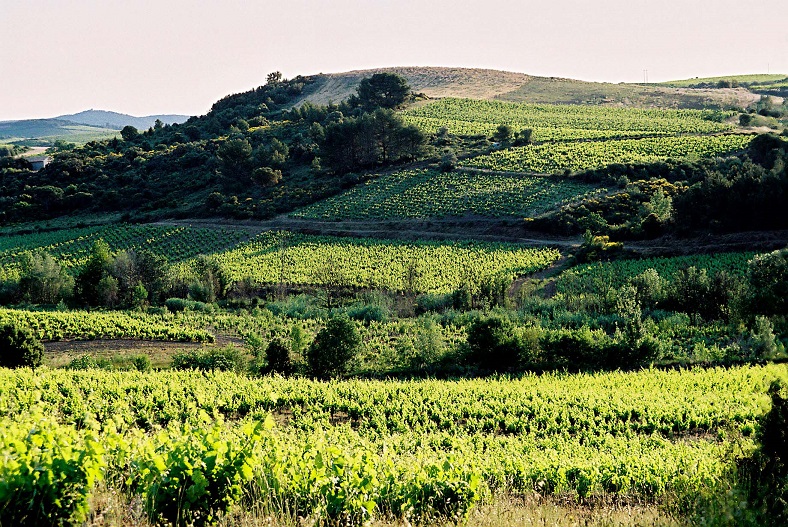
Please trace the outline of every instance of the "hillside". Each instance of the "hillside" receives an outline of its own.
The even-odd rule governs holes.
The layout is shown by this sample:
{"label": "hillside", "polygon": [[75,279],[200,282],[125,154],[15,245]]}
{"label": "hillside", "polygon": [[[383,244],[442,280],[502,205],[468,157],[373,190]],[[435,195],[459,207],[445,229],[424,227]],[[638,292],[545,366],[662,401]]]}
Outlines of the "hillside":
{"label": "hillside", "polygon": [[59,119],[33,119],[29,120],[9,121],[0,122],[0,138],[3,142],[29,146],[50,146],[56,139],[78,144],[82,144],[96,140],[110,139],[118,134],[118,130],[97,126],[88,125]]}
{"label": "hillside", "polygon": [[61,115],[54,119],[93,126],[109,128],[114,128],[119,130],[128,125],[133,126],[139,129],[146,129],[154,126],[156,120],[160,120],[164,124],[182,123],[186,121],[189,116],[173,114],[153,115],[138,117],[111,111],[89,109],[75,114]]}
{"label": "hillside", "polygon": [[296,105],[308,101],[318,105],[341,101],[353,94],[362,78],[381,72],[395,73],[406,78],[413,90],[432,98],[453,97],[501,100],[542,104],[589,104],[610,106],[682,108],[712,108],[745,107],[757,101],[759,97],[743,88],[715,89],[702,90],[652,85],[600,83],[552,77],[538,77],[519,73],[484,69],[423,67],[396,67],[316,75],[309,78],[314,81],[304,92],[303,96],[296,101]]}

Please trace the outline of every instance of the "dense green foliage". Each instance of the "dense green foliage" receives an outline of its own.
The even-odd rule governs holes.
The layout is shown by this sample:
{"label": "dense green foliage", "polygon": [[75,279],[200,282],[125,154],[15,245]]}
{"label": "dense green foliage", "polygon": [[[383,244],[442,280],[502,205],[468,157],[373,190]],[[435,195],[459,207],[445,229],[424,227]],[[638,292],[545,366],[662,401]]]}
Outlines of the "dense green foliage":
{"label": "dense green foliage", "polygon": [[409,170],[381,176],[336,196],[311,205],[292,214],[297,217],[332,220],[353,219],[440,218],[470,214],[487,217],[534,216],[551,210],[570,200],[577,199],[598,189],[596,185],[559,177],[543,177],[459,171],[442,172],[433,170]]}
{"label": "dense green foliage", "polygon": [[616,163],[645,163],[671,159],[694,159],[719,156],[746,148],[751,140],[751,136],[739,135],[717,135],[713,136],[693,136],[665,137],[547,144],[516,147],[473,158],[462,163],[466,166],[503,171],[511,171],[535,173],[559,173],[565,171],[577,171],[595,168]]}
{"label": "dense green foliage", "polygon": [[[216,260],[233,282],[248,278],[255,284],[264,285],[277,283],[342,287],[371,287],[380,289],[419,292],[450,292],[465,283],[475,290],[485,280],[500,274],[513,278],[515,274],[532,272],[548,265],[558,257],[558,251],[551,249],[529,249],[515,244],[476,242],[411,242],[314,236],[286,233],[266,232],[232,250],[217,255]],[[190,263],[186,262],[178,268],[185,277],[192,274]]]}
{"label": "dense green foliage", "polygon": [[446,98],[439,101],[408,110],[405,114],[407,119],[433,133],[445,125],[451,133],[459,135],[493,134],[499,125],[504,124],[517,131],[527,128],[533,129],[533,141],[624,137],[634,135],[723,132],[731,129],[730,125],[718,122],[734,114],[712,111],[617,108],[595,106],[535,105],[465,99]]}
{"label": "dense green foliage", "polygon": [[24,367],[35,368],[39,366],[43,363],[43,356],[44,348],[31,331],[27,328],[18,324],[17,320],[0,324],[0,367],[13,368]]}
{"label": "dense green foliage", "polygon": [[[752,435],[766,409],[768,384],[787,375],[783,366],[730,369],[571,376],[546,376],[484,381],[354,382],[324,383],[276,378],[254,382],[230,373],[197,373],[115,374],[103,372],[0,372],[2,420],[2,509],[11,521],[34,517],[83,519],[99,480],[117,488],[119,480],[130,482],[118,490],[129,499],[139,495],[150,518],[182,522],[209,523],[243,499],[279,514],[291,510],[305,517],[356,524],[387,513],[421,523],[461,517],[488,493],[532,492],[589,497],[606,494],[641,499],[660,499],[667,495],[693,495],[724,480],[730,462],[725,453],[735,441],[747,452],[753,448]],[[37,506],[21,510],[13,505],[35,496]],[[51,479],[31,477],[34,466],[53,475]],[[271,416],[290,416],[279,427]]]}

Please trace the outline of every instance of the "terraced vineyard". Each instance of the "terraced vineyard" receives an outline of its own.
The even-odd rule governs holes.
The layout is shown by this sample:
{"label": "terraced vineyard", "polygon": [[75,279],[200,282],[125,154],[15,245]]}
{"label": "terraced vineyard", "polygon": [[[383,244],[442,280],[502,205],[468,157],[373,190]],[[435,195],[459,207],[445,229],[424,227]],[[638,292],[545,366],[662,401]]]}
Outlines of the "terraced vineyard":
{"label": "terraced vineyard", "polygon": [[407,170],[380,177],[339,195],[317,203],[292,214],[296,217],[329,220],[356,219],[438,218],[474,215],[489,217],[515,217],[534,216],[557,207],[566,202],[602,190],[595,186],[564,179],[505,174],[493,174],[456,171],[445,173],[434,170]]}
{"label": "terraced vineyard", "polygon": [[[532,272],[547,266],[559,257],[558,250],[524,248],[515,244],[472,242],[409,242],[313,236],[275,232],[265,232],[236,248],[217,255],[217,259],[233,281],[250,278],[255,284],[329,284],[422,292],[446,293],[466,282],[475,287],[484,279],[500,275],[509,277]],[[190,267],[188,260],[178,267],[180,276],[189,276]]]}
{"label": "terraced vineyard", "polygon": [[[67,518],[77,522],[84,520],[101,483],[115,489],[126,501],[142,503],[142,513],[155,520],[206,518],[208,522],[244,501],[276,515],[290,513],[314,520],[336,520],[356,526],[388,514],[422,524],[461,519],[485,497],[535,492],[547,495],[645,500],[692,497],[696,492],[711,490],[729,475],[731,449],[746,454],[753,449],[752,435],[768,405],[767,388],[774,379],[788,379],[785,365],[723,369],[583,375],[547,375],[498,380],[384,382],[354,381],[322,383],[300,379],[251,380],[233,374],[34,371],[0,371],[0,470],[5,492],[0,493],[3,520]],[[35,476],[40,470],[51,475],[57,486]],[[32,510],[20,505],[36,499]]]}
{"label": "terraced vineyard", "polygon": [[733,116],[732,112],[718,112],[703,110],[650,110],[569,105],[536,105],[491,101],[448,98],[403,112],[405,119],[422,128],[425,132],[432,133],[445,126],[452,133],[463,135],[489,134],[502,124],[510,125],[515,132],[525,128],[534,129],[534,141],[620,137],[632,135],[700,134],[726,132],[732,129],[732,125],[716,121]]}
{"label": "terraced vineyard", "polygon": [[746,148],[753,136],[744,135],[721,135],[717,136],[688,136],[563,143],[551,143],[511,148],[472,158],[461,162],[463,166],[500,171],[509,171],[546,174],[591,169],[615,163],[648,163],[670,159],[689,160],[723,155]]}
{"label": "terraced vineyard", "polygon": [[173,319],[167,321],[159,317],[146,315],[139,313],[104,312],[71,310],[67,311],[34,311],[0,308],[0,324],[11,322],[30,328],[38,339],[46,341],[57,341],[65,339],[85,340],[104,339],[129,339],[197,342],[214,342],[214,336],[202,328],[186,326]]}
{"label": "terraced vineyard", "polygon": [[233,246],[248,237],[247,233],[240,229],[215,229],[184,227],[169,227],[146,225],[115,224],[111,226],[78,228],[19,235],[0,236],[0,279],[17,277],[18,273],[19,256],[23,251],[42,250],[48,252],[69,269],[79,268],[87,260],[92,246],[97,240],[102,239],[108,244],[112,252],[133,249],[146,249],[166,257],[171,262],[177,262],[192,258],[199,254],[210,254]]}

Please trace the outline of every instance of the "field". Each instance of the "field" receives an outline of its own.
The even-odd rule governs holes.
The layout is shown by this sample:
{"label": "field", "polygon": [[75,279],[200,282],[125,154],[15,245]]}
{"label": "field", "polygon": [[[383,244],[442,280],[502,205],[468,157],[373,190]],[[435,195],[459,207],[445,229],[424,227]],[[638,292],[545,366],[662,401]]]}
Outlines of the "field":
{"label": "field", "polygon": [[381,176],[335,197],[322,201],[296,212],[291,216],[327,220],[358,219],[439,218],[471,215],[489,217],[517,217],[534,216],[559,206],[566,202],[601,190],[595,186],[565,179],[505,174],[489,174],[478,172],[453,171],[445,173],[434,170],[409,170]]}
{"label": "field", "polygon": [[442,126],[447,126],[450,132],[462,135],[488,134],[501,124],[509,125],[517,132],[527,127],[534,130],[534,141],[581,139],[618,137],[630,135],[647,135],[724,132],[732,129],[731,125],[715,121],[730,117],[733,113],[702,110],[648,110],[591,106],[535,105],[490,101],[480,101],[465,99],[445,99],[404,112],[406,120],[410,120],[430,133],[434,133]]}
{"label": "field", "polygon": [[566,171],[577,171],[596,168],[616,163],[648,163],[670,159],[679,160],[695,160],[703,158],[719,156],[746,148],[753,137],[744,135],[715,135],[713,136],[690,136],[596,141],[532,145],[511,148],[472,158],[462,162],[463,166],[501,171],[511,171],[533,173],[558,173]]}
{"label": "field", "polygon": [[[443,293],[449,292],[468,282],[474,287],[484,280],[497,276],[512,276],[533,272],[547,266],[559,257],[558,251],[551,249],[531,249],[513,244],[476,242],[408,242],[314,236],[295,234],[266,232],[232,250],[219,254],[216,258],[232,280],[250,279],[255,284],[325,285],[329,284],[399,291],[408,290],[418,292]],[[190,265],[186,262],[180,266],[180,272],[188,277]]]}
{"label": "field", "polygon": [[[137,500],[150,517],[168,519],[202,517],[209,520],[245,502],[245,508],[355,524],[390,515],[421,523],[464,518],[473,508],[494,498],[531,492],[572,499],[600,497],[641,500],[688,496],[724,485],[735,454],[744,455],[753,448],[751,436],[769,401],[764,392],[773,379],[787,377],[785,365],[672,372],[651,371],[572,376],[554,375],[497,380],[384,382],[350,381],[327,383],[283,379],[251,380],[228,373],[127,373],[47,371],[0,372],[1,443],[6,451],[0,471],[15,504],[34,499],[37,507],[6,510],[6,518],[17,520],[50,512],[48,517],[83,518],[100,486],[121,493],[125,504]],[[41,470],[59,483],[52,487],[32,475]]]}
{"label": "field", "polygon": [[721,270],[734,275],[741,276],[746,272],[748,261],[752,259],[754,253],[748,252],[737,252],[739,253],[701,254],[688,256],[647,258],[635,260],[624,260],[612,262],[584,264],[577,266],[562,273],[556,284],[559,291],[569,292],[570,285],[590,284],[600,279],[609,280],[612,287],[620,287],[628,280],[642,273],[648,269],[653,269],[663,278],[669,278],[678,271],[691,267],[699,269],[705,269],[710,275]]}
{"label": "field", "polygon": [[211,254],[233,246],[237,243],[248,238],[248,233],[241,229],[214,229],[183,227],[165,227],[150,225],[113,224],[108,226],[77,227],[27,234],[10,234],[0,237],[0,278],[12,278],[18,275],[21,252],[42,250],[47,252],[58,260],[68,269],[76,269],[84,264],[94,243],[100,239],[106,242],[113,253],[125,250],[148,250],[166,257],[171,262],[177,262],[192,258],[199,254]]}
{"label": "field", "polygon": [[[485,70],[402,68],[414,91],[392,113],[360,92],[357,103],[292,110],[306,100],[334,100],[355,88],[364,72],[281,79],[219,100],[204,117],[57,154],[49,167],[32,173],[5,162],[0,174],[0,525],[221,527],[597,525],[753,526],[776,510],[758,497],[786,481],[774,464],[784,450],[780,406],[788,381],[785,220],[778,212],[787,188],[785,141],[742,133],[737,110],[759,98],[748,90],[591,83]],[[783,77],[740,76],[740,83],[777,87]],[[667,257],[715,249],[724,253]]]}
{"label": "field", "polygon": [[741,84],[765,84],[780,81],[786,79],[786,74],[750,74],[748,75],[737,75],[699,78],[686,79],[682,80],[666,81],[658,84],[666,86],[685,87],[689,87],[702,84],[715,84],[721,81],[735,81]]}

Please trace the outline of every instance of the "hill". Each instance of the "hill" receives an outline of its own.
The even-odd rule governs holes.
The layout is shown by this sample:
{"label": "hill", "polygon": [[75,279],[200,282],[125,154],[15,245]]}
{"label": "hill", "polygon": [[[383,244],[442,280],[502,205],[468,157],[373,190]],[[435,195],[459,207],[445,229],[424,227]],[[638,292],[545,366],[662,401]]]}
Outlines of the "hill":
{"label": "hill", "polygon": [[186,121],[189,116],[173,114],[152,115],[140,117],[136,117],[131,115],[110,111],[91,109],[74,114],[62,115],[54,118],[54,119],[87,125],[108,128],[121,129],[125,126],[130,125],[140,129],[147,129],[154,126],[156,120],[160,120],[164,124],[182,123]]}
{"label": "hill", "polygon": [[588,104],[610,106],[674,108],[723,108],[736,107],[743,108],[757,101],[758,96],[742,88],[691,90],[686,88],[652,85],[600,83],[553,77],[541,77],[512,72],[484,69],[424,67],[397,67],[353,71],[341,73],[321,74],[310,77],[311,82],[295,105],[308,101],[318,105],[341,101],[353,94],[362,79],[376,73],[388,72],[403,76],[415,92],[423,94],[431,98],[454,97],[484,99],[498,99],[507,101],[543,104]]}
{"label": "hill", "polygon": [[117,130],[100,126],[94,126],[58,119],[32,119],[30,120],[8,121],[0,122],[0,138],[6,143],[11,143],[28,146],[50,146],[56,139],[78,144],[84,144],[90,141],[109,139],[119,134]]}

